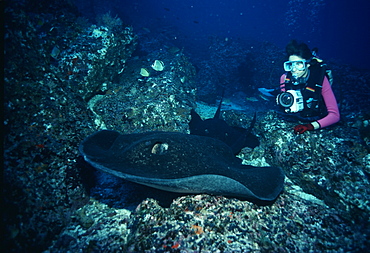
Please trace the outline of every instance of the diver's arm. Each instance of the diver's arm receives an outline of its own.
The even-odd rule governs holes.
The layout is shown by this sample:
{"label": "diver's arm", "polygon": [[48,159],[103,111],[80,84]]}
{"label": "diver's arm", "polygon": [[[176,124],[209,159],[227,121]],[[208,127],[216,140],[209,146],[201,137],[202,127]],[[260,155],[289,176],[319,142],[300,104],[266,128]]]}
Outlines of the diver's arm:
{"label": "diver's arm", "polygon": [[322,96],[324,100],[328,114],[328,115],[321,119],[311,123],[314,127],[314,129],[317,129],[326,127],[338,122],[340,119],[340,115],[336,99],[331,87],[331,86],[326,76],[324,78],[322,89]]}
{"label": "diver's arm", "polygon": [[283,92],[287,91],[285,89],[285,80],[287,75],[285,72],[280,78],[280,84],[279,88],[280,92]]}
{"label": "diver's arm", "polygon": [[328,114],[323,118],[319,120],[303,125],[298,125],[294,127],[294,132],[298,134],[301,134],[307,131],[310,131],[326,127],[335,123],[339,121],[340,120],[340,116],[338,106],[333,92],[331,88],[331,86],[326,76],[324,79],[322,87],[322,91],[321,91]]}

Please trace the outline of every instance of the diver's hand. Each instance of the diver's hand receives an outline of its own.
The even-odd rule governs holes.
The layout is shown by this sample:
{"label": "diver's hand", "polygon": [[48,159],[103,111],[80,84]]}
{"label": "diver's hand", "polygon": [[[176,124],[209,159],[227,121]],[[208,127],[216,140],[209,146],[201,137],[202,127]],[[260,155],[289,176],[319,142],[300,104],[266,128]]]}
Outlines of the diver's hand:
{"label": "diver's hand", "polygon": [[294,127],[294,133],[297,134],[301,134],[307,131],[311,131],[315,129],[314,128],[312,124],[306,124],[304,125],[298,125]]}

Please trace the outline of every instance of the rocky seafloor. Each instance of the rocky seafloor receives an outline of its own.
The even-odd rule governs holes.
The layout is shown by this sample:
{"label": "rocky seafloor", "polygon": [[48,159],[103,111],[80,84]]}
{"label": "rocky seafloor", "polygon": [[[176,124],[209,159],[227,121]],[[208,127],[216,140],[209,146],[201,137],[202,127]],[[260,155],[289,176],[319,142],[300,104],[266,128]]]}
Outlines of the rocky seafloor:
{"label": "rocky seafloor", "polygon": [[[159,130],[187,133],[191,109],[195,108],[203,118],[212,117],[218,104],[199,100],[218,92],[210,82],[223,68],[232,69],[237,66],[241,51],[248,55],[250,68],[257,71],[248,84],[256,89],[263,84],[263,76],[269,76],[271,67],[263,64],[281,61],[281,53],[272,44],[255,42],[244,51],[242,45],[214,40],[211,48],[212,62],[198,62],[194,64],[184,51],[155,37],[151,38],[138,34],[129,26],[124,26],[120,20],[107,14],[92,24],[74,14],[72,7],[61,2],[60,12],[41,12],[35,7],[28,9],[24,6],[10,5],[5,9],[5,22],[4,115],[4,150],[3,217],[5,232],[2,243],[7,252],[365,252],[370,246],[370,202],[370,110],[368,104],[370,80],[369,72],[356,70],[350,66],[331,63],[338,85],[334,86],[341,109],[342,119],[336,126],[295,136],[292,131],[294,124],[281,119],[274,110],[273,102],[264,100],[251,93],[248,101],[235,100],[235,92],[227,94],[222,116],[230,125],[248,127],[256,110],[257,122],[253,131],[259,137],[261,145],[253,149],[244,148],[238,156],[247,164],[258,166],[278,166],[284,169],[286,176],[285,189],[275,202],[263,205],[233,198],[203,194],[196,195],[174,194],[131,183],[95,170],[85,163],[78,151],[79,143],[88,135],[100,129],[111,129],[126,133],[134,133]],[[226,67],[216,61],[232,51],[236,57]],[[164,63],[164,70],[155,70],[152,66],[157,59]],[[344,87],[355,82],[359,89],[349,91]],[[143,67],[149,74],[141,74]]]}

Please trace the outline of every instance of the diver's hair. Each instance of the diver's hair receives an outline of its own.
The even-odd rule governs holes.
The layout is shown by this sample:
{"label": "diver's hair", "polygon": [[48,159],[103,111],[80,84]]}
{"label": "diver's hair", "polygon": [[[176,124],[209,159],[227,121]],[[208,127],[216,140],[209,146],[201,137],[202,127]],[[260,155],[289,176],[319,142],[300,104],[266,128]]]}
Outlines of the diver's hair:
{"label": "diver's hair", "polygon": [[288,59],[290,55],[296,55],[306,60],[310,60],[312,57],[312,53],[307,44],[303,43],[299,43],[295,40],[291,40],[287,46],[286,47],[286,51]]}

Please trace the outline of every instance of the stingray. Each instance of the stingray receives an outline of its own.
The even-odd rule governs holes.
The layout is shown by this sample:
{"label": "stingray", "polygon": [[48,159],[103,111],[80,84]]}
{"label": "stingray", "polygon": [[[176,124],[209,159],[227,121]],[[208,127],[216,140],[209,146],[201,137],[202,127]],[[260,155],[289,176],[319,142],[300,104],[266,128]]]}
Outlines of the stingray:
{"label": "stingray", "polygon": [[240,127],[233,127],[228,125],[225,121],[220,118],[222,98],[214,117],[210,119],[202,120],[200,116],[196,113],[194,109],[191,110],[191,120],[189,123],[190,134],[210,137],[215,138],[222,141],[228,145],[232,150],[235,155],[239,153],[243,147],[247,147],[254,148],[259,145],[259,141],[257,137],[251,133],[253,128],[256,121],[256,113],[254,116],[249,128],[247,129]]}
{"label": "stingray", "polygon": [[203,193],[243,198],[251,200],[273,201],[283,189],[284,179],[284,172],[278,167],[257,167],[242,165],[241,160],[235,156],[229,146],[217,139],[201,136],[169,132],[151,132],[135,134],[121,134],[115,131],[103,130],[88,136],[80,145],[79,149],[85,160],[95,168],[133,182],[167,191],[190,194],[198,194]]}

